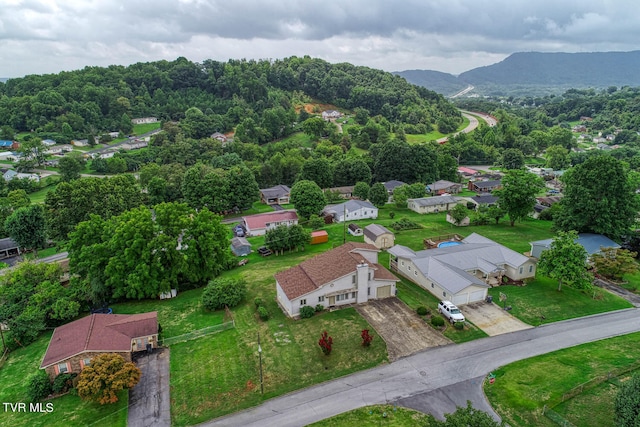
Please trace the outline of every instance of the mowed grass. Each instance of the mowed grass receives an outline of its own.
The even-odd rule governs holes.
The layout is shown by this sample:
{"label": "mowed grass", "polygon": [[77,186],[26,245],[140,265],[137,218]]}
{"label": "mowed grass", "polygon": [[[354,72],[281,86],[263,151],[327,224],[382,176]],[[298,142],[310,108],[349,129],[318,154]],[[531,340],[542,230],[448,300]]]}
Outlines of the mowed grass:
{"label": "mowed grass", "polygon": [[399,427],[420,426],[429,427],[427,416],[420,412],[405,408],[391,405],[374,405],[372,406],[367,406],[332,417],[309,425],[308,427],[376,427],[380,426],[393,427]]}
{"label": "mowed grass", "polygon": [[614,418],[614,402],[619,389],[616,385],[610,382],[605,382],[592,389],[587,390],[575,397],[553,408],[553,410],[577,427],[606,426],[611,426],[615,425]]}
{"label": "mowed grass", "polygon": [[[69,394],[44,402],[53,404],[53,411],[49,413],[45,412],[16,412],[6,411],[3,406],[0,418],[0,426],[7,426],[14,427],[88,425],[126,426],[128,399],[128,392],[124,391],[119,394],[119,400],[116,404],[108,405],[102,405],[81,400],[78,396]],[[29,400],[27,394],[28,378],[39,370],[39,366],[50,339],[52,332],[46,332],[37,341],[28,346],[17,350],[11,353],[0,369],[0,402],[17,403],[24,402],[29,408]]]}
{"label": "mowed grass", "polygon": [[[637,350],[640,343],[640,332],[577,346],[510,364],[493,372],[496,376],[495,384],[485,384],[485,394],[496,412],[511,426],[555,426],[552,421],[543,416],[542,409],[545,404],[552,406],[561,399],[563,394],[578,386],[599,376],[637,364]],[[596,423],[592,420],[588,425],[612,425],[609,423]],[[584,415],[589,416],[594,413],[594,409],[590,408]]]}

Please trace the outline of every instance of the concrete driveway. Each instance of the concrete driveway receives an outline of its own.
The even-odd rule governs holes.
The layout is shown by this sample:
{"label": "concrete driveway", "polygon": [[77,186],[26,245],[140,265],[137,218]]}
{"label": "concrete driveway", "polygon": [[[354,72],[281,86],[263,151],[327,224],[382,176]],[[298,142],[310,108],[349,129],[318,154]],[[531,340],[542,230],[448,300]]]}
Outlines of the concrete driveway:
{"label": "concrete driveway", "polygon": [[521,321],[510,314],[494,303],[488,303],[483,301],[466,305],[459,307],[467,320],[471,322],[490,336],[493,336],[526,329],[533,327]]}
{"label": "concrete driveway", "polygon": [[170,414],[169,364],[169,348],[155,350],[150,354],[144,353],[133,359],[142,372],[141,380],[134,388],[129,391],[129,405],[127,427],[170,427],[171,423]]}
{"label": "concrete driveway", "polygon": [[358,305],[356,309],[385,341],[390,361],[394,361],[398,359],[415,353],[428,348],[450,344],[453,343],[430,326],[406,305],[395,297],[378,300],[373,300],[365,304]]}

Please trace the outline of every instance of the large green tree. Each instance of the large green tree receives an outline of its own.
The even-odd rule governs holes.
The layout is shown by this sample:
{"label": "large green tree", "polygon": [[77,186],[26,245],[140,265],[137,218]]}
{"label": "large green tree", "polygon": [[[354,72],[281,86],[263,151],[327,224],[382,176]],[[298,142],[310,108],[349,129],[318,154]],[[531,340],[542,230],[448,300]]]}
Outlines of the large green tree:
{"label": "large green tree", "polygon": [[42,205],[38,204],[19,208],[10,215],[5,221],[4,228],[11,238],[22,248],[33,250],[37,258],[38,248],[44,247],[46,240],[46,227],[44,209]]}
{"label": "large green tree", "polygon": [[544,186],[542,179],[535,175],[525,170],[509,170],[502,179],[502,188],[494,192],[498,197],[498,203],[503,210],[508,213],[511,226],[514,226],[515,222],[521,220],[526,217],[532,212],[536,202],[536,195]]}
{"label": "large green tree", "polygon": [[622,162],[609,155],[603,154],[590,157],[584,162],[567,171],[561,178],[565,185],[563,198],[560,203],[561,208],[554,217],[554,224],[558,229],[566,231],[571,230],[603,234],[615,240],[626,233],[635,222],[640,205],[627,169]]}
{"label": "large green tree", "polygon": [[558,291],[562,290],[562,285],[565,284],[575,288],[582,289],[590,287],[592,282],[592,275],[586,268],[587,253],[584,247],[577,242],[577,234],[574,230],[567,232],[559,232],[553,240],[549,249],[542,251],[537,267],[538,272],[558,281]]}
{"label": "large green tree", "polygon": [[331,187],[333,183],[333,169],[328,159],[322,157],[307,160],[303,165],[300,174],[300,179],[305,180],[314,181],[320,188],[325,189]]}
{"label": "large green tree", "polygon": [[114,353],[103,353],[92,358],[90,365],[85,367],[80,374],[78,378],[77,388],[78,394],[82,399],[97,402],[101,404],[106,404],[118,402],[118,393],[124,389],[129,389],[135,386],[140,380],[142,373],[140,369],[132,362],[126,361],[120,354]]}
{"label": "large green tree", "polygon": [[61,158],[58,163],[59,170],[62,180],[66,182],[74,180],[79,179],[83,170],[85,165],[85,161],[80,154],[70,153]]}
{"label": "large green tree", "polygon": [[291,189],[290,198],[299,216],[304,219],[308,219],[312,215],[318,215],[326,205],[326,200],[324,194],[320,188],[315,182],[307,180],[302,180],[295,183]]}
{"label": "large green tree", "polygon": [[508,170],[515,169],[522,169],[525,164],[525,160],[522,151],[516,148],[508,148],[503,151],[501,158],[501,162],[503,167]]}
{"label": "large green tree", "polygon": [[387,202],[389,197],[386,189],[382,183],[379,182],[372,185],[369,192],[368,198],[370,202],[378,208],[382,208]]}

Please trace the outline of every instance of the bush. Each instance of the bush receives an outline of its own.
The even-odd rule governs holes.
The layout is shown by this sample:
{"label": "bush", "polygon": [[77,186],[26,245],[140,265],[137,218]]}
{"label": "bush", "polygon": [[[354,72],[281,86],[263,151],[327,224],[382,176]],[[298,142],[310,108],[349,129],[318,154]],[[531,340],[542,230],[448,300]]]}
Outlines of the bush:
{"label": "bush", "polygon": [[244,281],[236,279],[220,278],[212,279],[203,292],[202,297],[202,302],[206,309],[213,311],[224,308],[226,304],[229,308],[237,306],[244,298],[246,294],[246,285]]}
{"label": "bush", "polygon": [[300,317],[304,319],[304,318],[308,318],[312,317],[315,313],[315,311],[313,307],[309,306],[305,306],[300,309]]}
{"label": "bush", "polygon": [[263,306],[259,306],[257,310],[258,314],[261,319],[261,320],[266,321],[269,319],[270,315],[267,309]]}
{"label": "bush", "polygon": [[398,221],[394,222],[390,224],[390,227],[397,231],[413,229],[417,229],[424,228],[419,224],[413,221],[406,218],[402,218]]}
{"label": "bush", "polygon": [[457,322],[455,323],[454,324],[454,328],[457,330],[463,330],[464,328],[464,322]]}
{"label": "bush", "polygon": [[57,376],[54,381],[52,385],[52,391],[57,394],[61,393],[65,393],[71,388],[73,388],[73,384],[74,378],[78,375],[75,373],[62,373]]}
{"label": "bush", "polygon": [[257,310],[260,306],[264,305],[263,304],[263,300],[260,297],[256,297],[254,300],[254,304]]}
{"label": "bush", "polygon": [[320,304],[317,304],[315,307],[315,312],[322,312],[324,309],[325,308],[324,305]]}
{"label": "bush", "polygon": [[425,307],[423,306],[421,306],[417,308],[416,311],[418,315],[423,316],[429,314],[429,310]]}
{"label": "bush", "polygon": [[440,316],[433,316],[431,319],[431,324],[435,327],[439,327],[444,326],[445,322],[443,318]]}
{"label": "bush", "polygon": [[38,371],[29,378],[27,386],[27,395],[31,402],[37,402],[48,396],[52,391],[52,386],[48,376],[45,371]]}

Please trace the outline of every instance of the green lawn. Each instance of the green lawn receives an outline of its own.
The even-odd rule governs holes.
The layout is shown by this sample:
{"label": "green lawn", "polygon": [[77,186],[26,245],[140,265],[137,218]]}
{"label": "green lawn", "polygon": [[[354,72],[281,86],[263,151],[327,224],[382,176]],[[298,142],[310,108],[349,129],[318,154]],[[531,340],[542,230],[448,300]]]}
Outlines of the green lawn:
{"label": "green lawn", "polygon": [[[561,398],[563,394],[584,383],[602,375],[637,364],[637,350],[640,343],[640,333],[635,333],[574,347],[513,363],[494,371],[496,378],[495,384],[485,384],[485,392],[492,406],[503,419],[512,426],[556,426],[553,422],[541,414],[544,404],[553,407]],[[611,419],[611,408],[600,408],[605,413],[598,413],[597,406],[581,414],[582,418],[588,417],[591,421],[587,420],[583,425],[613,425],[609,422],[594,422],[595,419]],[[576,405],[574,409],[558,407],[566,418],[573,419],[572,412],[580,412],[581,405]]]}
{"label": "green lawn", "polygon": [[44,203],[46,196],[47,193],[56,189],[57,185],[58,184],[54,184],[41,189],[35,192],[28,194],[29,199],[30,199],[32,204]]}
{"label": "green lawn", "polygon": [[391,405],[375,405],[373,406],[368,406],[351,411],[311,424],[309,427],[376,427],[380,426],[393,427],[399,427],[420,426],[429,427],[427,416],[420,412],[405,408]]}

